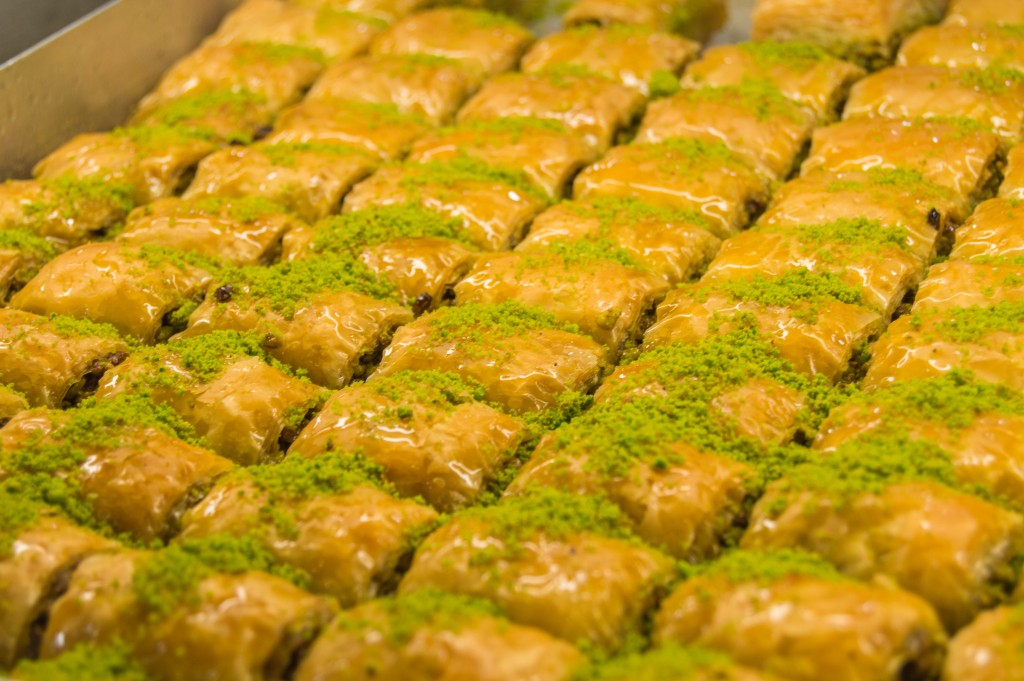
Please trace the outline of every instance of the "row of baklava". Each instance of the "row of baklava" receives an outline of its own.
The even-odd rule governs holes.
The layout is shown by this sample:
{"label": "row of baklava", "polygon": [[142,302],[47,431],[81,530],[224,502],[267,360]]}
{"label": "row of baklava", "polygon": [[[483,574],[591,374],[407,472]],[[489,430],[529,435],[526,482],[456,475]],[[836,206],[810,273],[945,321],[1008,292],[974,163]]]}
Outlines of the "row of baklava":
{"label": "row of baklava", "polygon": [[[815,512],[800,518],[780,516],[748,530],[745,546],[796,545],[814,549],[851,574],[867,575],[878,570],[928,598],[953,631],[971,622],[980,603],[991,608],[1010,598],[1020,553],[1020,382],[1015,375],[1020,311],[1014,307],[1019,265],[1013,258],[1020,215],[1013,197],[1019,192],[1019,150],[1012,149],[998,198],[990,199],[1002,174],[1006,148],[1021,141],[1021,34],[1003,4],[960,3],[944,25],[920,30],[903,44],[894,67],[869,77],[855,86],[840,126],[820,132],[822,140],[846,126],[859,126],[861,135],[847,166],[913,168],[942,188],[957,205],[950,222],[956,229],[949,259],[928,269],[909,314],[900,317],[872,348],[861,396],[832,410],[813,446],[833,458],[848,447],[861,462],[844,470],[850,479],[871,471],[872,493],[851,508],[822,510],[821,499],[813,500]],[[1021,665],[1022,620],[1018,608],[1004,606],[985,612],[953,639],[944,677],[951,679],[1017,679]],[[968,569],[993,585],[962,600],[969,610],[952,607],[965,593],[962,577]],[[909,282],[911,288],[925,273],[918,264]],[[944,252],[952,238],[940,232],[938,246]],[[872,560],[848,552],[859,543]],[[882,471],[900,472],[883,484]],[[879,260],[888,267],[895,264],[891,256]],[[899,542],[886,549],[887,536]],[[873,254],[858,258],[857,269]],[[871,507],[884,515],[872,519]]]}
{"label": "row of baklava", "polygon": [[[246,567],[258,567],[349,604],[389,588],[397,565],[436,515],[420,502],[394,500],[396,489],[457,507],[478,496],[489,468],[508,458],[527,427],[483,402],[481,388],[445,374],[403,373],[338,393],[338,403],[324,409],[329,436],[308,447],[321,456],[308,462],[294,455],[281,464],[224,475],[230,464],[187,443],[192,423],[226,447],[249,445],[265,423],[232,420],[223,407],[244,400],[255,415],[299,425],[319,395],[298,379],[282,385],[290,369],[267,356],[267,337],[214,332],[149,352],[129,346],[101,325],[22,315],[13,339],[30,342],[17,356],[31,359],[48,344],[39,340],[108,342],[98,356],[119,367],[120,376],[105,375],[102,360],[90,373],[105,383],[97,405],[18,419],[3,431],[16,455],[6,465],[22,469],[10,479],[25,492],[40,485],[45,474],[76,467],[84,454],[93,458],[87,474],[64,478],[44,497],[84,524],[104,521],[137,538],[168,536],[183,528],[180,541],[158,554],[106,553],[110,541],[70,526],[27,501],[11,499],[16,522],[27,524],[46,517],[36,534],[16,536],[24,560],[11,582],[24,624],[48,615],[43,654],[75,645],[83,634],[94,643],[109,643],[109,636],[131,638],[132,656],[169,678],[259,678],[283,675],[331,610],[329,603],[304,595],[280,580],[254,572],[228,577]],[[527,673],[562,679],[581,662],[578,652],[531,629],[508,630],[483,605],[429,591],[396,600],[378,601],[342,616],[299,670],[299,678],[351,678],[351,674],[405,678],[424,661],[401,633],[382,644],[371,641],[385,623],[362,618],[393,611],[393,627],[455,637],[468,649],[453,656],[427,638],[427,663],[480,679],[492,671],[474,664],[473,650],[490,653],[496,644],[508,650],[494,678],[521,678]],[[280,276],[254,270],[210,289],[216,302],[228,303],[239,293],[261,292],[262,299],[248,304],[261,316],[260,302],[287,317],[318,285],[341,285],[377,293],[364,273],[310,267],[283,268]],[[412,434],[417,416],[453,464],[440,466],[421,451],[412,467],[394,447],[381,446],[388,482],[381,481],[381,470],[357,457],[323,456],[332,449],[351,451],[344,441],[345,402],[373,430]],[[336,244],[351,250],[361,235],[405,224],[442,223],[449,234],[461,226],[402,205],[393,212],[380,211],[338,234]],[[40,583],[68,566],[53,552],[40,567],[38,553],[66,544],[65,559],[99,551],[74,573],[70,590],[49,612]],[[593,602],[599,609],[565,631],[580,629],[601,644],[604,613],[616,629],[636,622],[633,612],[616,618],[619,599],[597,584]],[[516,333],[533,322],[542,330],[560,326],[544,315],[512,305],[489,308],[487,333],[511,321]],[[123,269],[129,282],[151,267],[196,268],[204,263],[169,251],[150,248]],[[714,672],[728,665],[721,657],[688,653],[661,656],[660,664]],[[532,503],[533,515],[511,520],[510,532],[528,531],[547,518],[557,498]],[[569,510],[582,503],[582,515],[569,519],[569,529],[589,520],[610,527],[593,513],[615,511],[593,500],[567,498]],[[266,206],[246,204],[214,207],[251,224]],[[640,658],[611,669],[582,672],[612,679],[652,664]],[[150,314],[136,335],[145,340],[159,338],[164,316]],[[241,587],[251,594],[247,613],[226,608],[224,599]],[[108,315],[111,305],[77,315],[128,323],[133,314]],[[640,547],[630,553],[659,563],[663,579],[672,571],[666,560]],[[188,498],[219,475],[223,478],[195,509]],[[189,392],[192,383],[221,383],[198,403]],[[456,165],[440,182],[469,181],[474,178]],[[20,626],[14,647],[32,642],[32,631]],[[173,281],[166,268],[149,280]],[[154,395],[176,414],[152,406]],[[346,640],[353,623],[365,633]],[[69,399],[56,380],[56,401]],[[493,344],[472,337],[480,348],[493,349]],[[349,643],[365,648],[362,653],[344,650]],[[239,641],[239,625],[252,635]],[[90,391],[89,379],[75,389]],[[253,378],[277,380],[265,386]]]}

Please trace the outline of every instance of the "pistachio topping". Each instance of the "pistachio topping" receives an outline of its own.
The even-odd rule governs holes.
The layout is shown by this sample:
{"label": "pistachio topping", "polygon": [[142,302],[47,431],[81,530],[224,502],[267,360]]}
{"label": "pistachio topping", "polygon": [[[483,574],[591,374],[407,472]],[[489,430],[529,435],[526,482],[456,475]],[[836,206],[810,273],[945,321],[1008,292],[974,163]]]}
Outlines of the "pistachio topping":
{"label": "pistachio topping", "polygon": [[150,681],[151,678],[133,658],[128,647],[117,643],[100,646],[92,643],[80,643],[69,650],[54,658],[42,660],[21,660],[14,671],[15,678],[21,681]]}
{"label": "pistachio topping", "polygon": [[726,553],[715,561],[696,566],[683,566],[688,578],[701,577],[722,577],[733,583],[769,583],[793,576],[800,576],[829,581],[842,581],[846,579],[834,566],[815,554],[799,549],[777,549],[775,550],[733,550]]}
{"label": "pistachio topping", "polygon": [[[726,679],[728,670],[736,665],[727,655],[714,651],[693,647],[681,647],[673,642],[645,653],[634,653],[616,658],[603,663],[595,662],[578,669],[569,681],[689,681],[707,670],[715,670],[724,675],[720,677]],[[720,678],[716,675],[710,678]]]}
{"label": "pistachio topping", "polygon": [[315,226],[316,235],[313,242],[313,250],[319,253],[345,254],[356,258],[367,247],[399,239],[437,238],[448,239],[471,245],[460,220],[446,217],[412,202],[374,207],[325,219]]}
{"label": "pistachio topping", "polygon": [[402,646],[410,642],[416,634],[425,630],[451,632],[458,632],[482,619],[502,618],[501,609],[491,601],[449,593],[436,589],[428,588],[390,598],[380,599],[358,609],[345,612],[335,620],[334,628],[347,633],[362,634],[374,631],[382,631],[389,645]]}
{"label": "pistachio topping", "polygon": [[382,300],[396,300],[396,289],[392,284],[372,271],[358,259],[337,255],[332,255],[283,263],[268,267],[252,266],[227,269],[219,276],[216,288],[231,287],[232,293],[231,301],[234,305],[243,297],[256,304],[265,304],[269,309],[289,319],[303,306],[318,296],[336,292],[348,291]]}

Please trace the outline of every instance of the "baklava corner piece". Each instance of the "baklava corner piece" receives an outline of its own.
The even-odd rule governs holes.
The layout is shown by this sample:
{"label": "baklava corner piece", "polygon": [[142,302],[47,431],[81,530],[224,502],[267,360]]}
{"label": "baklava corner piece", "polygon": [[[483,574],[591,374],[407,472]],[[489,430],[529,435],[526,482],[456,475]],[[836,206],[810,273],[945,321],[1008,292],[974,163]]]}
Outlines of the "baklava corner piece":
{"label": "baklava corner piece", "polygon": [[869,0],[859,3],[837,3],[830,0],[757,0],[753,15],[753,35],[756,40],[801,41],[817,44],[834,54],[870,68],[876,68],[891,63],[902,38],[920,26],[940,20],[948,0],[903,0],[899,2],[888,0]]}

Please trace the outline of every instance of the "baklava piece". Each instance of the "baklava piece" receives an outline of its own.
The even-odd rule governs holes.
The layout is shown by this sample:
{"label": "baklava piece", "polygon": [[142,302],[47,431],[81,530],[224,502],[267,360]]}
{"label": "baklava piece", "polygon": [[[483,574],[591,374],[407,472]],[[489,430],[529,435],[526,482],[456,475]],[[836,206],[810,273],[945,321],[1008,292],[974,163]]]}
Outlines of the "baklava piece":
{"label": "baklava piece", "polygon": [[47,317],[11,309],[0,309],[0,382],[22,393],[32,406],[58,408],[72,404],[94,392],[105,372],[125,360],[131,348],[111,326],[56,315]]}
{"label": "baklava piece", "polygon": [[[506,491],[506,500],[532,494],[541,488],[577,495],[593,495],[605,498],[621,511],[620,521],[648,543],[677,558],[696,562],[717,554],[728,536],[736,537],[735,526],[740,522],[754,472],[746,465],[728,457],[707,453],[672,439],[671,413],[659,413],[657,402],[647,397],[586,414],[546,437]],[[654,442],[656,435],[670,436],[666,441]]]}
{"label": "baklava piece", "polygon": [[864,71],[855,65],[833,57],[815,44],[796,42],[778,42],[767,40],[712,47],[703,53],[699,60],[686,69],[682,82],[686,88],[710,87],[736,87],[749,80],[773,85],[786,96],[812,111],[820,124],[835,119],[846,100],[851,86],[864,75]]}
{"label": "baklava piece", "polygon": [[1010,150],[1007,155],[1007,162],[1004,174],[1004,178],[999,188],[998,197],[1012,199],[1024,199],[1024,145],[1017,145]]}
{"label": "baklava piece", "polygon": [[1024,646],[1024,604],[998,608],[982,613],[951,640],[943,678],[959,681],[1020,681],[1024,676],[1024,668],[1020,663],[1021,650]]}
{"label": "baklava piece", "polygon": [[564,19],[569,26],[592,24],[606,26],[620,24],[644,26],[661,31],[678,33],[704,43],[719,29],[723,26],[728,16],[728,4],[723,0],[578,0],[565,14]]}
{"label": "baklava piece", "polygon": [[645,350],[677,342],[695,343],[708,336],[753,325],[777,347],[781,356],[799,371],[807,374],[820,373],[833,381],[848,369],[852,358],[867,341],[885,326],[881,313],[864,306],[864,295],[860,290],[845,283],[836,274],[797,269],[775,277],[756,275],[748,279],[692,285],[673,290],[658,309],[656,322],[646,333],[643,346]]}
{"label": "baklava piece", "polygon": [[950,260],[932,265],[914,297],[914,311],[933,310],[948,310],[953,308],[973,306],[989,306],[1004,302],[1024,302],[1024,258],[1016,257],[981,257],[971,260]]}
{"label": "baklava piece", "polygon": [[58,255],[58,247],[44,238],[24,229],[11,229],[9,230],[0,230],[0,304],[7,302],[12,294],[24,287],[39,271],[42,266]]}
{"label": "baklava piece", "polygon": [[942,119],[892,120],[862,118],[848,120],[814,131],[812,149],[801,170],[804,175],[817,171],[839,172],[877,169],[888,170],[904,169],[920,173],[925,181],[950,190],[964,204],[970,206],[993,195],[1001,177],[1002,156],[999,137],[969,119]]}
{"label": "baklava piece", "polygon": [[375,17],[389,23],[394,22],[418,10],[424,9],[431,4],[431,0],[291,0],[290,4],[318,9],[327,7],[338,11],[358,13]]}
{"label": "baklava piece", "polygon": [[954,369],[968,369],[974,371],[980,379],[991,382],[1006,382],[1018,388],[1024,388],[1024,374],[1020,371],[1024,363],[1024,302],[1008,301],[992,304],[987,301],[985,305],[953,308],[949,310],[933,309],[917,310],[912,314],[897,319],[875,345],[863,386],[867,389],[874,389],[893,382],[937,376]]}
{"label": "baklava piece", "polygon": [[413,141],[431,129],[421,117],[401,113],[394,104],[375,104],[353,101],[333,101],[306,101],[282,112],[271,135],[267,139],[267,143],[321,143],[345,145],[359,148],[382,160],[397,160],[407,153]]}
{"label": "baklava piece", "polygon": [[173,198],[160,200],[137,209],[130,214],[123,230],[116,238],[117,242],[136,247],[151,245],[193,253],[209,258],[219,258],[228,264],[241,265],[269,264],[277,260],[281,250],[281,243],[286,233],[302,224],[282,207],[262,198],[230,198],[211,197],[187,200]]}
{"label": "baklava piece", "polygon": [[467,305],[437,310],[398,330],[391,345],[387,348],[375,376],[389,376],[404,371],[436,370],[453,372],[468,380],[474,380],[483,386],[485,399],[518,413],[545,411],[558,406],[560,396],[572,392],[588,393],[600,380],[609,360],[605,349],[596,342],[561,324],[551,314],[510,301],[499,305]]}
{"label": "baklava piece", "polygon": [[122,183],[110,183],[98,178],[78,179],[67,174],[53,179],[31,180],[9,180],[0,184],[0,231],[24,230],[45,238],[59,248],[64,249],[101,236],[117,228],[135,205],[133,186]]}
{"label": "baklava piece", "polygon": [[724,144],[738,158],[775,180],[783,180],[790,174],[809,140],[815,123],[813,114],[769,83],[747,80],[736,86],[688,88],[669,98],[654,102],[649,106],[636,137],[636,143],[657,143],[672,139],[697,139],[713,144]]}
{"label": "baklava piece", "polygon": [[423,118],[436,126],[449,122],[472,90],[472,83],[464,70],[457,61],[441,57],[417,54],[370,57],[363,57],[338,63],[328,69],[308,94],[309,101],[350,101],[374,104],[393,104],[399,112]]}
{"label": "baklava piece", "polygon": [[353,189],[344,202],[344,212],[362,211],[374,207],[414,203],[462,223],[465,236],[478,248],[490,251],[507,249],[519,241],[531,220],[547,206],[547,197],[530,183],[523,172],[491,167],[480,161],[470,158],[458,158],[447,161],[386,166]]}
{"label": "baklava piece", "polygon": [[115,549],[117,544],[91,530],[79,527],[47,506],[0,491],[0,504],[4,509],[5,521],[3,526],[5,541],[0,547],[0,638],[0,665],[9,670],[19,658],[34,657],[38,653],[40,625],[45,623],[49,609],[65,588],[68,580],[79,563],[90,555]]}
{"label": "baklava piece", "polygon": [[298,2],[284,2],[280,0],[248,0],[227,16],[216,32],[207,40],[207,44],[226,44],[267,43],[296,46],[318,50],[329,60],[343,60],[364,52],[374,36],[387,27],[387,22],[382,19],[335,6],[333,2],[320,2],[318,8],[304,7]]}
{"label": "baklava piece", "polygon": [[[696,343],[674,343],[642,353],[638,358],[618,367],[608,376],[594,396],[595,414],[602,410],[607,413],[601,418],[616,418],[621,408],[642,398],[656,398],[659,402],[652,402],[652,425],[657,419],[672,429],[665,436],[657,429],[650,430],[656,437],[645,438],[655,449],[668,442],[689,441],[708,448],[709,452],[759,464],[771,459],[757,453],[777,445],[786,445],[795,439],[812,437],[827,414],[833,394],[826,376],[801,374],[781,356],[768,337],[747,327],[710,337]],[[629,441],[630,428],[623,428],[618,432]],[[579,426],[584,427],[589,416],[580,418]]]}
{"label": "baklava piece", "polygon": [[753,13],[753,36],[755,40],[802,41],[818,45],[835,55],[873,69],[891,63],[902,39],[924,24],[933,23],[941,19],[948,0],[866,0],[860,3],[837,3],[830,0],[757,0]]}
{"label": "baklava piece", "polygon": [[323,256],[318,258],[293,261],[270,267],[255,266],[224,271],[211,285],[207,297],[191,314],[187,329],[178,336],[188,338],[215,331],[254,332],[264,337],[263,344],[271,356],[298,371],[303,371],[314,383],[332,389],[343,387],[351,380],[368,374],[396,328],[412,319],[412,312],[397,303],[397,289],[353,257]]}
{"label": "baklava piece", "polygon": [[696,645],[721,651],[742,664],[780,674],[795,680],[815,681],[826,677],[844,681],[902,681],[935,678],[940,674],[947,637],[932,607],[919,597],[898,589],[862,584],[841,575],[833,566],[813,554],[792,550],[735,551],[697,569],[663,604],[655,620],[655,642]]}
{"label": "baklava piece", "polygon": [[134,202],[144,204],[179,193],[187,186],[199,161],[217,149],[215,142],[183,129],[164,126],[119,128],[110,133],[89,133],[76,136],[43,159],[33,170],[39,180],[52,180],[67,175],[83,179],[93,179],[113,184],[123,184],[132,187]]}
{"label": "baklava piece", "polygon": [[844,112],[844,118],[873,117],[901,119],[929,118],[954,116],[968,119],[999,135],[1006,146],[1021,142],[1024,132],[1024,72],[1002,67],[953,71],[939,66],[906,66],[885,69],[860,81],[853,87]]}
{"label": "baklava piece", "polygon": [[568,681],[584,658],[574,647],[539,630],[510,623],[487,601],[426,589],[406,595],[374,601],[341,614],[319,638],[300,665],[295,677],[296,681],[404,681],[448,676],[486,681]]}
{"label": "baklava piece", "polygon": [[220,542],[184,549],[175,546],[157,551],[130,550],[91,556],[74,572],[67,593],[56,602],[45,630],[41,658],[50,659],[82,645],[100,646],[117,641],[130,648],[132,656],[154,681],[183,681],[194,678],[196,668],[219,681],[281,681],[320,630],[333,618],[337,608],[324,598],[310,594],[284,578],[260,571],[268,557],[228,537]]}
{"label": "baklava piece", "polygon": [[529,31],[507,16],[480,10],[452,7],[434,9],[414,14],[399,21],[376,38],[369,49],[373,56],[423,54],[458,61],[470,76],[471,83],[477,85],[486,78],[515,68],[520,58],[533,39]]}
{"label": "baklava piece", "polygon": [[182,324],[182,318],[202,296],[215,268],[196,256],[153,245],[138,248],[116,243],[95,243],[78,247],[59,256],[42,267],[39,273],[10,300],[12,308],[45,315],[57,314],[109,324],[122,334],[144,343],[152,343],[165,338]]}
{"label": "baklava piece", "polygon": [[194,540],[214,541],[225,534],[260,546],[272,555],[275,561],[302,575],[310,590],[335,598],[345,608],[383,593],[399,581],[395,570],[407,560],[415,547],[415,539],[437,519],[437,513],[421,503],[396,498],[389,487],[381,483],[378,470],[362,457],[331,452],[312,459],[288,456],[282,462],[239,469],[221,479],[210,491],[208,495],[184,516],[178,542],[185,545]]}
{"label": "baklava piece", "polygon": [[886,578],[931,603],[947,629],[953,631],[967,624],[981,611],[1006,601],[1017,580],[1015,565],[1024,551],[1024,517],[970,493],[982,491],[975,486],[962,486],[957,482],[951,456],[934,444],[893,434],[864,436],[811,463],[802,464],[771,485],[755,507],[740,546],[751,549],[798,548],[817,553],[847,575],[859,579]]}
{"label": "baklava piece", "polygon": [[303,227],[285,236],[283,261],[320,257],[325,254],[357,257],[370,269],[395,285],[403,303],[419,313],[438,307],[454,298],[452,288],[471,268],[477,257],[476,248],[469,239],[462,223],[457,218],[448,218],[415,204],[393,204],[367,208],[322,221],[311,228]]}
{"label": "baklava piece", "polygon": [[207,91],[248,91],[265,97],[268,107],[277,110],[298,100],[321,73],[325,61],[317,49],[267,43],[242,43],[229,45],[210,45],[201,47],[180,60],[167,71],[155,89],[140,102],[137,115],[143,117],[149,112],[163,105],[189,95]]}
{"label": "baklava piece", "polygon": [[922,65],[939,66],[952,69],[1002,67],[1024,70],[1024,36],[1019,27],[944,25],[924,28],[908,38],[901,47],[897,62],[899,66]]}
{"label": "baklava piece", "polygon": [[398,590],[402,596],[430,588],[487,599],[502,607],[509,619],[517,624],[533,626],[572,642],[581,642],[609,651],[620,649],[673,578],[674,566],[669,557],[640,543],[624,525],[618,509],[600,497],[585,497],[538,489],[527,496],[507,499],[495,506],[465,509],[424,540]]}
{"label": "baklava piece", "polygon": [[222,197],[231,199],[259,197],[274,202],[306,221],[313,222],[340,210],[342,199],[354,185],[372,173],[380,161],[361,148],[326,142],[282,143],[227,148],[208,157],[200,163],[195,178],[183,198]]}
{"label": "baklava piece", "polygon": [[542,309],[553,315],[560,323],[576,326],[580,331],[617,353],[636,341],[653,318],[653,310],[670,289],[667,282],[646,270],[633,259],[628,252],[612,243],[577,241],[553,243],[546,247],[523,252],[487,254],[480,257],[470,272],[454,288],[456,304],[474,304],[493,305],[512,300],[526,306]]}
{"label": "baklava piece", "polygon": [[829,453],[868,434],[894,433],[936,445],[949,453],[957,480],[965,484],[977,484],[1018,505],[1024,502],[1024,470],[1020,467],[1024,457],[1024,400],[1020,393],[1006,385],[982,382],[971,371],[955,370],[937,377],[896,382],[884,388],[858,394],[844,404],[833,409],[823,424],[813,446],[816,451]]}
{"label": "baklava piece", "polygon": [[528,236],[515,248],[522,253],[543,250],[559,243],[584,242],[624,249],[631,259],[672,285],[688,281],[703,270],[720,246],[721,240],[711,232],[708,220],[700,212],[689,210],[675,210],[646,204],[634,198],[602,198],[589,201],[562,202],[546,211],[533,220]]}
{"label": "baklava piece", "polygon": [[955,242],[949,258],[961,260],[967,259],[984,261],[985,258],[997,258],[1024,256],[1024,208],[1017,199],[997,198],[981,203],[962,226],[955,233]]}
{"label": "baklava piece", "polygon": [[1013,3],[1007,3],[1003,0],[951,0],[948,12],[944,23],[951,25],[985,25],[989,24],[1006,25],[1017,25],[1024,24],[1024,7]]}
{"label": "baklava piece", "polygon": [[496,168],[506,168],[522,172],[530,182],[545,193],[549,199],[555,200],[564,196],[570,181],[581,168],[597,159],[597,153],[582,139],[557,121],[525,117],[513,117],[469,122],[428,134],[414,143],[407,161],[421,163],[466,158],[474,159]]}
{"label": "baklava piece", "polygon": [[861,292],[863,304],[889,318],[908,292],[917,286],[925,273],[926,262],[911,252],[910,239],[906,228],[900,226],[888,227],[879,222],[861,219],[844,219],[820,225],[772,226],[757,226],[725,241],[701,281],[707,283],[750,280],[759,277],[778,277],[801,269],[833,274],[843,283]]}
{"label": "baklava piece", "polygon": [[227,332],[214,332],[193,338],[178,340],[134,352],[127,360],[103,376],[96,391],[97,400],[103,402],[119,395],[145,393],[157,404],[167,405],[195,429],[196,434],[215,452],[241,465],[250,465],[269,460],[286,448],[321,402],[321,390],[271,359],[258,336]]}
{"label": "baklava piece", "polygon": [[744,227],[762,210],[768,199],[769,183],[765,177],[747,165],[722,142],[671,138],[655,144],[632,144],[614,148],[599,161],[583,171],[574,181],[574,199],[633,197],[650,204],[672,209],[700,211],[708,219],[710,230],[720,238],[730,237]]}
{"label": "baklava piece", "polygon": [[615,143],[617,136],[631,125],[643,110],[644,97],[635,90],[603,76],[575,67],[558,67],[534,73],[519,73],[499,75],[487,83],[461,110],[458,117],[460,123],[481,120],[492,120],[513,117],[534,117],[558,121],[574,132],[580,135],[598,152],[602,152]]}
{"label": "baklava piece", "polygon": [[416,371],[376,377],[365,383],[355,384],[333,394],[317,417],[302,432],[288,452],[294,456],[316,457],[337,452],[345,453],[360,452],[383,469],[384,476],[403,497],[422,498],[440,511],[449,512],[474,504],[496,480],[526,436],[525,424],[482,401],[484,392],[478,384],[460,379],[456,374],[433,371]]}
{"label": "baklava piece", "polygon": [[700,46],[692,41],[643,26],[617,25],[602,27],[585,25],[569,29],[540,40],[524,57],[522,63],[522,71],[533,72],[560,66],[578,67],[604,75],[636,90],[645,96],[660,95],[678,88],[679,73],[698,53]]}
{"label": "baklava piece", "polygon": [[0,383],[0,427],[16,415],[29,409],[29,405],[25,397],[19,392],[13,388]]}
{"label": "baklava piece", "polygon": [[771,204],[757,223],[766,227],[827,224],[846,219],[861,219],[878,222],[887,227],[902,227],[906,229],[909,250],[925,263],[935,254],[940,235],[947,239],[970,212],[970,207],[957,199],[952,191],[927,182],[921,173],[902,169],[874,169],[866,171],[852,171],[837,173],[812,173],[786,183],[775,194]]}
{"label": "baklava piece", "polygon": [[22,412],[0,429],[0,473],[6,488],[44,498],[81,523],[101,524],[144,543],[167,539],[177,533],[182,514],[204,493],[216,478],[233,468],[230,461],[177,437],[190,434],[185,424],[172,418],[143,397],[126,397],[65,411],[39,409]]}

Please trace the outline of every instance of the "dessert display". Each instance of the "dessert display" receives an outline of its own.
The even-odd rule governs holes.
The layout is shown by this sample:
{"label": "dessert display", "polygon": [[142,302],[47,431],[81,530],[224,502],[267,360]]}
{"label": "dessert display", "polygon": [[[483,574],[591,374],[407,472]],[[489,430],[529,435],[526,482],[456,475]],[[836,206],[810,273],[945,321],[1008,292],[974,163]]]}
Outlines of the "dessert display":
{"label": "dessert display", "polygon": [[708,46],[727,18],[722,0],[577,0],[555,30],[539,33],[534,2],[387,0],[243,0],[203,43],[172,66],[118,129],[83,132],[41,159],[32,176],[0,183],[0,678],[41,681],[1023,681],[1024,667],[1024,149],[1024,15],[1013,2],[757,0],[752,41]]}

